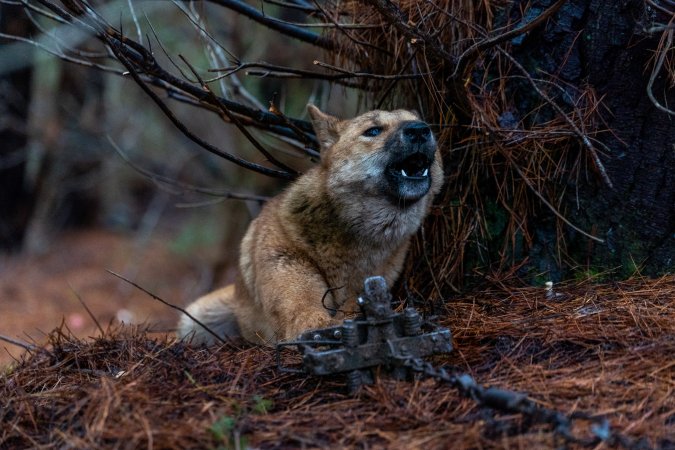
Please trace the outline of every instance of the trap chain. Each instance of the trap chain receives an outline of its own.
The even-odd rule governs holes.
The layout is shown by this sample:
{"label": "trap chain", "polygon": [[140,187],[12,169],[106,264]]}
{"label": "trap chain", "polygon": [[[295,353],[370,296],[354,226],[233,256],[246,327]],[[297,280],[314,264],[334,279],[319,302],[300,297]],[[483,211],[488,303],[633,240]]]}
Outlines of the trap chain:
{"label": "trap chain", "polygon": [[[567,414],[539,405],[525,394],[509,390],[481,386],[468,374],[451,374],[443,368],[437,368],[427,362],[424,358],[453,351],[451,330],[423,320],[414,307],[408,307],[402,312],[396,312],[391,308],[392,297],[382,276],[368,277],[364,283],[364,292],[357,302],[361,309],[361,314],[357,319],[346,319],[342,325],[308,331],[301,334],[298,339],[277,344],[277,366],[280,371],[301,373],[324,376],[329,375],[345,374],[347,389],[354,394],[363,384],[373,384],[376,375],[393,377],[400,380],[411,379],[415,376],[428,377],[456,388],[465,397],[470,398],[481,407],[486,407],[502,413],[521,414],[528,424],[545,423],[551,426],[557,440],[561,440],[564,446],[571,443],[584,447],[593,447],[602,442],[611,446],[629,449],[651,449],[645,440],[633,440],[611,429],[606,418],[581,412]],[[295,347],[302,356],[302,369],[282,365],[281,351],[289,347]],[[586,422],[589,436],[580,438],[574,431],[577,422]]]}

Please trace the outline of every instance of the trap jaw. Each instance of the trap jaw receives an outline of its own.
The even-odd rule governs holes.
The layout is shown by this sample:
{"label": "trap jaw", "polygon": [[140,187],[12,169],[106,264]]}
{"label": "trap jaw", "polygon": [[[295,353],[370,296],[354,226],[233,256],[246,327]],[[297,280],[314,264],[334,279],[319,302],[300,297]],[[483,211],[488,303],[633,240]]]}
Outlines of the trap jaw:
{"label": "trap jaw", "polygon": [[[374,369],[379,368],[379,372],[402,380],[412,375],[410,369],[404,365],[408,361],[442,353],[449,353],[452,349],[452,336],[450,330],[423,322],[418,312],[412,307],[407,308],[401,313],[394,312],[391,307],[391,296],[383,277],[368,277],[364,283],[364,295],[357,300],[363,314],[356,319],[346,319],[342,325],[304,332],[294,341],[283,342],[277,345],[277,361],[279,370],[308,373],[315,375],[327,375],[345,373],[347,378],[347,386],[350,392],[354,392],[363,384],[371,384],[374,380]],[[293,369],[281,365],[281,350],[285,347],[295,347],[302,355],[302,369]]]}

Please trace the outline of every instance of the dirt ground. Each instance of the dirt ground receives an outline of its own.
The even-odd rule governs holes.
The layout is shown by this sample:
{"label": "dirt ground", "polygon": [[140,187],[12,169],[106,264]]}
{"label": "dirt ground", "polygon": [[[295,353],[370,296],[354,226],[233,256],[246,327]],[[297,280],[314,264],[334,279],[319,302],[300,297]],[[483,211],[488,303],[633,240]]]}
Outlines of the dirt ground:
{"label": "dirt ground", "polygon": [[[172,304],[183,306],[211,287],[211,266],[205,262],[195,261],[194,257],[181,256],[170,250],[165,236],[156,235],[147,242],[140,243],[131,235],[98,230],[70,232],[60,236],[47,253],[40,255],[0,255],[0,334],[24,341],[42,343],[46,334],[64,321],[69,329],[77,336],[84,337],[98,334],[96,326],[78,299],[78,295],[104,329],[112,322],[146,323],[159,332],[172,332],[178,316],[178,312],[162,304],[136,288],[110,274],[107,269],[121,274]],[[7,365],[22,352],[21,348],[0,341],[0,367]]]}

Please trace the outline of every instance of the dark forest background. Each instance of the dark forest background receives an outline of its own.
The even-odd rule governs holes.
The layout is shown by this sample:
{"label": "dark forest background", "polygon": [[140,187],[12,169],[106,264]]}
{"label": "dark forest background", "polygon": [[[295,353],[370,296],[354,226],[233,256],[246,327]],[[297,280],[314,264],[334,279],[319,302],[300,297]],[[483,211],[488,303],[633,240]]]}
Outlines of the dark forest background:
{"label": "dark forest background", "polygon": [[[100,227],[128,234],[140,242],[154,233],[164,233],[171,249],[203,259],[218,274],[235,260],[239,237],[264,200],[319,158],[303,107],[312,101],[333,114],[348,117],[375,107],[418,109],[434,127],[446,160],[446,185],[410,256],[403,285],[421,296],[443,298],[473,282],[497,282],[513,276],[534,284],[571,278],[613,278],[671,273],[675,265],[675,55],[673,41],[675,4],[667,0],[470,1],[312,1],[95,2],[35,0],[21,4],[2,2],[0,9],[0,247],[4,253],[45,253],[65,229]],[[179,130],[149,90],[190,133],[226,154],[263,167],[272,177],[228,162]]]}

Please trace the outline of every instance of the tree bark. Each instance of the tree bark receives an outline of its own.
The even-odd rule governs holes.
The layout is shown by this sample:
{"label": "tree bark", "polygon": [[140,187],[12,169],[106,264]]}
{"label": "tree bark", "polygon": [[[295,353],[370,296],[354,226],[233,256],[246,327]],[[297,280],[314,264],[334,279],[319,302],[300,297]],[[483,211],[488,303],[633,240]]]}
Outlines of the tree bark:
{"label": "tree bark", "polygon": [[[554,24],[523,41],[517,55],[534,57],[541,68],[550,73],[559,73],[562,80],[577,86],[591,85],[607,110],[601,113],[611,133],[602,133],[601,139],[611,152],[601,157],[614,188],[609,188],[591,177],[572,184],[578,195],[568,195],[568,212],[573,222],[603,238],[604,244],[591,243],[579,236],[572,237],[570,251],[593,272],[619,268],[619,275],[626,276],[637,272],[652,275],[673,271],[675,267],[675,117],[657,108],[647,95],[647,87],[662,31],[651,35],[644,31],[654,23],[666,23],[673,18],[647,6],[642,0],[619,2],[611,0],[575,0],[562,7]],[[675,109],[675,92],[665,66],[655,80],[652,91],[662,104]]]}

